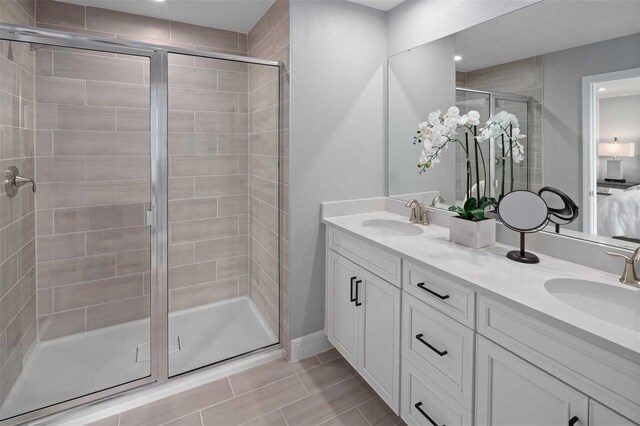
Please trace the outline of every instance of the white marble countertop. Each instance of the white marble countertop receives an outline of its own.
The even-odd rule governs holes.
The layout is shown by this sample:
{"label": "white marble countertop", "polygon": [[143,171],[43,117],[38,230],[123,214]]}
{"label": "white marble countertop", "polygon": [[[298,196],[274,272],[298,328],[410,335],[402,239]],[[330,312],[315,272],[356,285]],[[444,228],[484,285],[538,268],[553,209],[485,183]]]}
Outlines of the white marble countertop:
{"label": "white marble countertop", "polygon": [[[570,278],[601,282],[620,287],[617,276],[551,257],[540,255],[541,262],[532,266],[510,261],[504,255],[514,247],[498,244],[484,249],[476,250],[458,245],[448,240],[449,232],[448,228],[435,225],[426,226],[416,225],[423,229],[423,234],[412,236],[390,236],[361,225],[365,220],[374,219],[392,220],[407,223],[407,217],[384,211],[370,213],[323,218],[324,223],[388,250],[405,259],[422,264],[454,276],[463,284],[525,313],[633,361],[640,362],[640,332],[613,324],[573,308],[556,298],[546,290],[544,285],[547,280],[555,278]],[[625,285],[631,291],[639,291]]]}

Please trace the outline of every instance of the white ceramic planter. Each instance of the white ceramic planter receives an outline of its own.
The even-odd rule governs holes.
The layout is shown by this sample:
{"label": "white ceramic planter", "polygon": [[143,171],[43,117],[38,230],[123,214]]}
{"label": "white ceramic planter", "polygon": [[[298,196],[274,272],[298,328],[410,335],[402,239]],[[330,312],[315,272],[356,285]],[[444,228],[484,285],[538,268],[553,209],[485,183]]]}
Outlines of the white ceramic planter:
{"label": "white ceramic planter", "polygon": [[459,216],[452,216],[450,222],[450,241],[454,242],[461,245],[477,249],[493,245],[496,239],[496,219],[487,219],[480,221],[472,221],[460,218]]}

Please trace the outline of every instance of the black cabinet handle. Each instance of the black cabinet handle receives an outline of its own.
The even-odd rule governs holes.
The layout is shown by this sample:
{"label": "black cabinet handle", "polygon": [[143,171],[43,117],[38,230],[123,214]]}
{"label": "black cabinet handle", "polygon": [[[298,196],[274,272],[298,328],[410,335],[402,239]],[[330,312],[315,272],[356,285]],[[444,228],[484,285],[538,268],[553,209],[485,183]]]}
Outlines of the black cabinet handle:
{"label": "black cabinet handle", "polygon": [[352,278],[351,276],[350,287],[350,302],[355,302],[356,300],[356,298],[354,296],[354,280],[358,277],[354,276]]}
{"label": "black cabinet handle", "polygon": [[[440,426],[420,407],[423,405],[422,402],[419,402],[414,405],[417,410],[434,426]],[[446,425],[441,425],[444,426]]]}
{"label": "black cabinet handle", "polygon": [[576,416],[574,416],[569,420],[568,425],[570,426],[574,426],[579,420],[580,419]]}
{"label": "black cabinet handle", "polygon": [[440,356],[443,356],[447,354],[449,352],[447,351],[440,351],[423,339],[423,335],[422,333],[415,336],[417,340],[418,340],[429,348],[435,352]]}
{"label": "black cabinet handle", "polygon": [[363,281],[361,280],[357,280],[355,283],[355,306],[360,306],[363,304],[359,302],[359,284]]}
{"label": "black cabinet handle", "polygon": [[417,286],[427,292],[437,297],[442,300],[445,300],[449,298],[451,296],[447,295],[441,295],[433,291],[426,287],[424,283],[422,282],[423,283],[418,283]]}

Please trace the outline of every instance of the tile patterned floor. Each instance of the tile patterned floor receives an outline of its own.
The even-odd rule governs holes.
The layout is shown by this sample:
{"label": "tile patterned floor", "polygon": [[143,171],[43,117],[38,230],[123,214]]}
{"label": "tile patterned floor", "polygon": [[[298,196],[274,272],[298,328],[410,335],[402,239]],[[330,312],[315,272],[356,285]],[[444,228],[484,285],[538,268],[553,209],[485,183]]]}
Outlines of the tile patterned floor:
{"label": "tile patterned floor", "polygon": [[96,422],[91,426],[131,426],[138,425],[153,426],[157,425],[186,426],[226,426],[237,425],[270,426],[344,425],[353,426],[395,425],[404,424],[336,351],[331,350],[297,362],[277,360],[183,392]]}

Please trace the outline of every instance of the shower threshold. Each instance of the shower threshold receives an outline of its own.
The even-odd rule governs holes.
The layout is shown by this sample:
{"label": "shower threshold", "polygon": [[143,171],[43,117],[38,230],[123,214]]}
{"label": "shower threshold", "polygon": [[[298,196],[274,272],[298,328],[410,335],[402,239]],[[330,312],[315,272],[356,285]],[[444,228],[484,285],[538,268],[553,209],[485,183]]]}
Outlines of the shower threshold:
{"label": "shower threshold", "polygon": [[[29,360],[0,409],[0,414],[3,419],[148,376],[150,371],[150,362],[148,357],[141,355],[148,351],[150,325],[148,318],[38,343]],[[245,296],[173,312],[169,316],[169,375],[173,376],[240,355],[277,343],[278,339],[250,298]]]}

